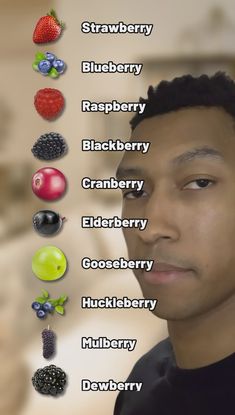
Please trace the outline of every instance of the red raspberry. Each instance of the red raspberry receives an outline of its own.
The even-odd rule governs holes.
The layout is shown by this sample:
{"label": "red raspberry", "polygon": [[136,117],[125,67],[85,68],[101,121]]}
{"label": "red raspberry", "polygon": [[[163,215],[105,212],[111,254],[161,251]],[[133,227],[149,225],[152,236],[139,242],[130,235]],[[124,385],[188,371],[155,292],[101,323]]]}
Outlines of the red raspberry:
{"label": "red raspberry", "polygon": [[59,116],[64,107],[65,102],[62,94],[59,90],[51,88],[44,88],[46,89],[42,89],[37,92],[34,98],[34,104],[37,111],[43,118],[50,120],[55,118]]}

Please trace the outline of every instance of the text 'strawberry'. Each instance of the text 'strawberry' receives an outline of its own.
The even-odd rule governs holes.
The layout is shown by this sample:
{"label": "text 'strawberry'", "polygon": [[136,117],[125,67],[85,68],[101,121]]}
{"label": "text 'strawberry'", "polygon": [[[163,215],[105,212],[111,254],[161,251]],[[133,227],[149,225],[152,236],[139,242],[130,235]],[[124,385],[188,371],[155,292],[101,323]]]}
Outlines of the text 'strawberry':
{"label": "text 'strawberry'", "polygon": [[65,155],[68,149],[65,140],[59,133],[51,132],[47,133],[40,136],[33,146],[31,150],[34,156],[39,159],[44,160],[51,160],[56,159]]}
{"label": "text 'strawberry'", "polygon": [[51,42],[56,40],[60,37],[61,33],[64,28],[64,23],[60,22],[59,21],[56,15],[56,13],[52,8],[50,12],[46,16],[42,16],[37,23],[33,34],[33,41],[38,44]]}
{"label": "text 'strawberry'", "polygon": [[40,89],[36,94],[34,98],[34,104],[37,111],[43,118],[50,120],[57,118],[60,114],[64,108],[65,102],[64,98],[62,94],[59,90],[51,88],[43,88],[45,89]]}
{"label": "text 'strawberry'", "polygon": [[44,329],[42,332],[43,350],[43,356],[45,359],[49,359],[51,357],[55,354],[55,334],[52,330],[48,328],[49,329]]}
{"label": "text 'strawberry'", "polygon": [[32,383],[36,391],[42,394],[50,395],[55,396],[61,394],[64,390],[66,383],[66,375],[64,371],[60,368],[54,365],[50,365],[36,371],[32,379]]}

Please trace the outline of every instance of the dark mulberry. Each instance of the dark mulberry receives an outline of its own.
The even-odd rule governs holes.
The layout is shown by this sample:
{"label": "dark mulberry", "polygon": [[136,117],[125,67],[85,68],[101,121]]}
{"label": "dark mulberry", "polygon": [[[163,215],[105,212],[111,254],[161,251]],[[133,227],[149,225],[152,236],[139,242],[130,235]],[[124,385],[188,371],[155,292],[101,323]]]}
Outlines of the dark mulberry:
{"label": "dark mulberry", "polygon": [[50,329],[44,329],[42,332],[43,350],[43,357],[47,359],[53,356],[55,352],[55,333]]}

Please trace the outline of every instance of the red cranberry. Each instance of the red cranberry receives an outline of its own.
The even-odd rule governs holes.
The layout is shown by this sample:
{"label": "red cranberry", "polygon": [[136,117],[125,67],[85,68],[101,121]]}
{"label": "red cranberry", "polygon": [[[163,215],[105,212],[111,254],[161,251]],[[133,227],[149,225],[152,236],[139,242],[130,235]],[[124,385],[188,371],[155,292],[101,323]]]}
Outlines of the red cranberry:
{"label": "red cranberry", "polygon": [[32,182],[32,189],[35,194],[40,198],[44,200],[51,201],[59,199],[64,193],[66,189],[66,179],[62,172],[57,169],[49,167],[44,168],[40,169],[33,175]]}

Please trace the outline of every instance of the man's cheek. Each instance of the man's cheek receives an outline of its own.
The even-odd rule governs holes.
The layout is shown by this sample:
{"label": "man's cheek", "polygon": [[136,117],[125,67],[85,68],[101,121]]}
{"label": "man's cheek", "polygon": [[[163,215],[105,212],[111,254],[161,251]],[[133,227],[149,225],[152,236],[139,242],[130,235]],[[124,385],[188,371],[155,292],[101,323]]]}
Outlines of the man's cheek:
{"label": "man's cheek", "polygon": [[220,245],[221,235],[223,238],[225,231],[226,227],[222,216],[221,215],[209,214],[206,215],[202,213],[199,217],[194,217],[194,220],[192,222],[191,232],[190,233],[194,241],[201,244],[197,247],[203,246],[207,248],[213,245],[219,243]]}

